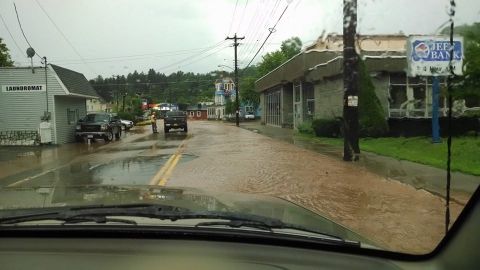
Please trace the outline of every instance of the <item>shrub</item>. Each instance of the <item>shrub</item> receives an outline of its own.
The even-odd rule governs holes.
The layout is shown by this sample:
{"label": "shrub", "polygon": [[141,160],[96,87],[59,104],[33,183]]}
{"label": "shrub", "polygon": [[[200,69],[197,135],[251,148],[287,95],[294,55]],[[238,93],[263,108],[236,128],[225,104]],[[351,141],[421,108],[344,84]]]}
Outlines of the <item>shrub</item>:
{"label": "shrub", "polygon": [[315,119],[314,121],[313,119],[311,126],[316,136],[323,137],[340,137],[341,135],[341,122],[337,119]]}
{"label": "shrub", "polygon": [[312,122],[310,121],[306,121],[302,123],[297,127],[299,133],[306,134],[314,134],[314,131],[312,126]]}
{"label": "shrub", "polygon": [[118,112],[118,115],[121,119],[126,120],[134,121],[135,119],[135,115],[133,113],[125,112]]}
{"label": "shrub", "polygon": [[386,135],[388,131],[388,125],[383,108],[375,92],[375,88],[373,84],[363,61],[359,60],[359,69],[360,73],[359,80],[359,137],[378,137]]}

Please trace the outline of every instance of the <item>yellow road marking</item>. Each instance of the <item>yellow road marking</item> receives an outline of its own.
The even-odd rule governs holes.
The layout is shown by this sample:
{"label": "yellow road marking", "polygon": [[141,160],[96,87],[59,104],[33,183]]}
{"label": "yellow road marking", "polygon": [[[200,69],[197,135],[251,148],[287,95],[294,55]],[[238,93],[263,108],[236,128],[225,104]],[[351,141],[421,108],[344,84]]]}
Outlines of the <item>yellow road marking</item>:
{"label": "yellow road marking", "polygon": [[170,165],[170,166],[158,184],[160,186],[164,186],[166,183],[171,174],[172,174],[173,170],[177,164],[180,159],[182,155],[180,154],[174,154],[175,158]]}
{"label": "yellow road marking", "polygon": [[157,185],[157,184],[162,177],[165,173],[169,167],[172,161],[174,160],[175,156],[176,155],[172,155],[156,174],[154,176],[150,181],[149,185]]}
{"label": "yellow road marking", "polygon": [[[186,143],[186,139],[181,142],[176,151],[160,169],[154,176],[150,181],[150,185],[157,185],[164,186],[168,180],[177,164],[182,156],[181,152],[182,153]],[[189,137],[188,135],[187,140]]]}

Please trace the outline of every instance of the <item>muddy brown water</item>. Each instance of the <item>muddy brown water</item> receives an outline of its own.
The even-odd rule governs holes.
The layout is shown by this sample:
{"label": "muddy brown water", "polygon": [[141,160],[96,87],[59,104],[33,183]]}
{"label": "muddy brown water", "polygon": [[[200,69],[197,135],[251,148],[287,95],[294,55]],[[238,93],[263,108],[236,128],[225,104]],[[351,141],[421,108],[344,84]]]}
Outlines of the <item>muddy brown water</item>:
{"label": "muddy brown water", "polygon": [[[392,250],[410,253],[421,253],[430,252],[444,236],[444,227],[445,203],[444,199],[431,193],[397,181],[392,181],[369,171],[363,167],[344,162],[340,159],[324,155],[242,129],[215,123],[205,123],[196,127],[195,137],[187,142],[187,151],[196,155],[196,159],[179,165],[168,184],[172,186],[189,186],[216,191],[230,191],[278,196],[292,201],[327,217],[373,240],[381,246]],[[456,219],[464,205],[453,202],[451,206],[452,220]]]}
{"label": "muddy brown water", "polygon": [[[370,171],[364,167],[344,162],[333,156],[325,155],[246,130],[214,122],[191,122],[190,124],[190,133],[154,134],[146,127],[143,131],[107,145],[100,142],[90,145],[76,145],[64,148],[52,148],[42,152],[40,158],[30,154],[24,154],[4,162],[0,162],[3,184],[27,177],[40,174],[36,179],[21,184],[27,186],[97,184],[147,184],[151,178],[176,150],[183,141],[186,145],[181,158],[166,186],[194,187],[206,190],[250,193],[282,197],[327,217],[355,231],[388,249],[410,253],[423,253],[431,251],[444,236],[444,199],[431,193],[397,181],[393,181]],[[452,202],[452,221],[458,216],[464,205]]]}

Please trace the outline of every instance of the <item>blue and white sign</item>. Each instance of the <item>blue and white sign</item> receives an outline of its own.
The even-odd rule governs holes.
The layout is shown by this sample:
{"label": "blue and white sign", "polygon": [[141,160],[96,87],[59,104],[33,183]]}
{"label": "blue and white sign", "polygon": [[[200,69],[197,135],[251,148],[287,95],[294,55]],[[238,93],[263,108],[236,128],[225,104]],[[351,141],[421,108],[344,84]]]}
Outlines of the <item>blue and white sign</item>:
{"label": "blue and white sign", "polygon": [[460,37],[455,37],[453,43],[453,50],[451,50],[450,39],[446,36],[410,36],[407,45],[408,67],[408,72],[410,76],[446,76],[450,74],[450,60],[451,54],[453,54],[452,63],[453,72],[457,75],[462,75],[463,55],[463,39]]}

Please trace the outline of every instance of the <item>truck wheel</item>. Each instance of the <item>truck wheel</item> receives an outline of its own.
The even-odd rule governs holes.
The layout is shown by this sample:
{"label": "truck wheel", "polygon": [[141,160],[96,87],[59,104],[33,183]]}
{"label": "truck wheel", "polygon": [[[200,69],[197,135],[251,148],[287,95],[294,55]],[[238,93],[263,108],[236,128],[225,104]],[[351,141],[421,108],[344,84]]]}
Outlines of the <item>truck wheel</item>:
{"label": "truck wheel", "polygon": [[116,131],[118,131],[115,135],[115,137],[118,141],[121,137],[121,131],[122,133],[121,128],[117,128],[119,129]]}
{"label": "truck wheel", "polygon": [[165,133],[169,133],[169,128],[165,127],[164,126],[164,131]]}
{"label": "truck wheel", "polygon": [[184,132],[188,132],[188,126],[185,126],[184,128]]}
{"label": "truck wheel", "polygon": [[83,138],[80,136],[75,136],[75,141],[78,142],[83,142]]}
{"label": "truck wheel", "polygon": [[112,141],[114,136],[113,131],[107,131],[106,135],[104,136],[104,140],[107,142]]}

